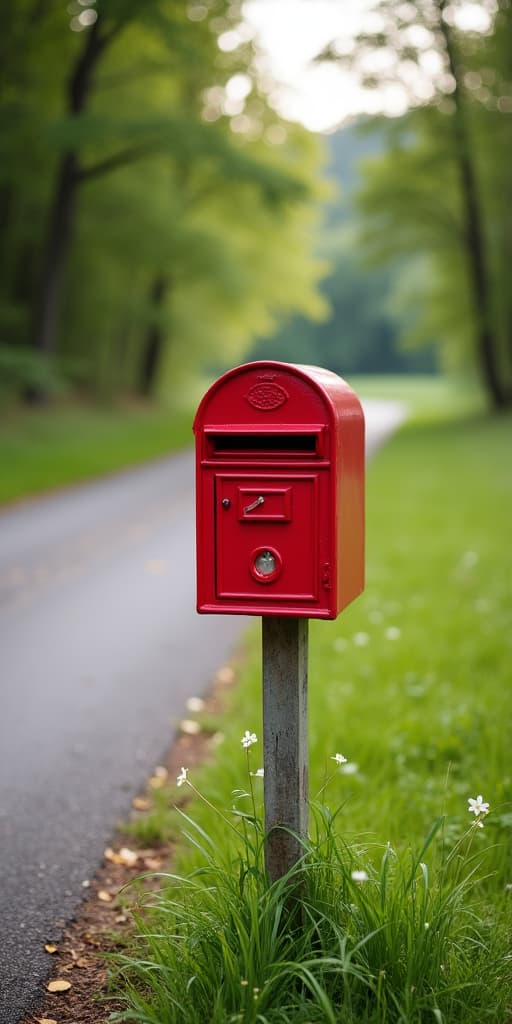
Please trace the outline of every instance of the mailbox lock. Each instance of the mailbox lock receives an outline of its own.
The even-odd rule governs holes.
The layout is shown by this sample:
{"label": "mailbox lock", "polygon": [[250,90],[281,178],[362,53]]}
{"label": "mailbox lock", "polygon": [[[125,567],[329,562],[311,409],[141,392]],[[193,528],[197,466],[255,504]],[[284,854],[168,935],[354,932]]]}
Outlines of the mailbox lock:
{"label": "mailbox lock", "polygon": [[273,574],[276,568],[276,560],[272,553],[268,551],[262,551],[256,558],[254,563],[257,570],[261,575],[267,576]]}
{"label": "mailbox lock", "polygon": [[223,508],[226,509],[230,508],[231,504],[231,500],[228,498],[224,498],[221,503]]}
{"label": "mailbox lock", "polygon": [[275,548],[268,548],[260,547],[253,551],[250,560],[249,565],[250,571],[255,580],[260,583],[271,583],[280,575],[283,565],[281,557]]}

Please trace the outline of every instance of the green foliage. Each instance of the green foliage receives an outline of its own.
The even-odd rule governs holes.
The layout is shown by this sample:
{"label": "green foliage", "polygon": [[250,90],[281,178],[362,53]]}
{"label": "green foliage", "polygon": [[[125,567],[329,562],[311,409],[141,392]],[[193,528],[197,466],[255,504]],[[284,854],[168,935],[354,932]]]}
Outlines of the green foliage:
{"label": "green foliage", "polygon": [[[173,409],[130,403],[103,408],[85,405],[56,404],[54,408],[26,410],[11,408],[5,413],[0,434],[0,503],[88,479],[170,453],[191,444],[194,401],[185,404],[177,402]],[[42,383],[39,374],[28,376],[24,368],[23,383],[35,387]],[[42,382],[46,387],[52,382],[45,376]]]}
{"label": "green foliage", "polygon": [[14,396],[20,398],[28,393],[42,389],[49,395],[55,397],[64,392],[65,386],[63,374],[54,361],[50,360],[41,353],[36,352],[31,348],[20,346],[0,346],[0,402]]}
{"label": "green foliage", "polygon": [[[238,357],[256,333],[295,308],[318,313],[322,306],[315,288],[323,267],[311,254],[312,210],[320,147],[300,128],[279,123],[259,86],[252,45],[241,33],[239,46],[227,53],[218,48],[218,36],[240,25],[240,5],[222,0],[194,7],[174,0],[156,0],[65,7],[53,2],[35,8],[23,2],[7,14],[3,24],[6,55],[0,94],[0,223],[0,328],[3,344],[55,351],[76,386],[98,395],[169,392],[212,351]],[[227,105],[226,85],[241,72],[249,92],[234,115]],[[281,289],[275,281],[284,246],[293,253],[281,275]]]}
{"label": "green foliage", "polygon": [[420,353],[398,348],[399,337],[406,325],[402,309],[394,309],[389,296],[404,271],[363,267],[358,248],[359,244],[357,219],[352,213],[352,222],[339,229],[326,231],[322,252],[330,271],[320,287],[330,311],[320,323],[314,323],[302,316],[294,316],[276,336],[257,342],[251,350],[251,358],[276,358],[294,362],[310,363],[324,366],[342,375],[382,373],[436,372],[436,361],[432,350]]}
{"label": "green foliage", "polygon": [[[409,343],[423,344],[438,340],[445,365],[475,366],[492,407],[503,408],[512,399],[512,340],[509,292],[503,281],[503,269],[508,259],[511,233],[509,156],[510,146],[510,67],[504,56],[512,41],[512,19],[509,2],[497,4],[485,34],[460,29],[461,4],[446,5],[443,0],[398,6],[386,0],[379,0],[376,17],[382,27],[359,37],[349,62],[368,87],[368,59],[374,49],[386,48],[387,59],[372,85],[401,87],[410,112],[398,121],[388,120],[388,152],[367,162],[360,204],[365,226],[360,239],[377,263],[395,264],[394,282],[399,285],[394,313],[406,310],[405,334]],[[428,59],[437,61],[439,73],[427,75]],[[331,48],[324,57],[340,60]],[[401,270],[407,266],[405,282]]]}
{"label": "green foliage", "polygon": [[[390,304],[401,327],[403,341],[414,348],[438,338],[441,359],[446,367],[460,368],[468,363],[468,350],[472,344],[473,313],[464,253],[464,227],[459,203],[456,170],[453,165],[453,143],[449,118],[439,112],[427,108],[415,112],[394,125],[386,155],[369,159],[364,165],[364,183],[357,197],[362,222],[359,240],[373,265],[395,265],[397,272],[390,275],[393,297]],[[441,192],[437,175],[442,177],[443,187]]]}
{"label": "green foliage", "polygon": [[486,857],[470,855],[477,819],[451,852],[435,850],[435,837],[442,833],[443,819],[436,820],[420,850],[399,856],[389,844],[380,851],[341,837],[338,816],[323,805],[316,807],[311,838],[303,842],[303,857],[285,877],[271,884],[264,869],[265,838],[253,795],[239,792],[238,802],[249,801],[249,812],[235,810],[229,817],[205,801],[231,839],[229,844],[218,842],[188,814],[182,813],[185,836],[196,851],[197,869],[187,876],[163,875],[161,889],[140,899],[135,913],[138,933],[133,950],[115,957],[117,972],[115,989],[129,1008],[113,1016],[118,1021],[195,1024],[205,1021],[274,1024],[289,1022],[344,1024],[419,1024],[430,1014],[439,1021],[506,1020],[507,987],[502,984],[507,948],[503,931],[499,939],[476,909],[474,891]]}

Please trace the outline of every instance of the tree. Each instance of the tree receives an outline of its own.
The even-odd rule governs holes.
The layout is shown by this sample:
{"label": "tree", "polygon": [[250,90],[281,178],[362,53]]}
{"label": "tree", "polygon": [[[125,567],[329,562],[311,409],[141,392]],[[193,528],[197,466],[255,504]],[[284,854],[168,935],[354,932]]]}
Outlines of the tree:
{"label": "tree", "polygon": [[[465,273],[453,275],[459,287],[463,279],[470,300],[461,304],[471,310],[472,348],[480,376],[493,408],[500,409],[512,402],[512,393],[501,354],[500,329],[496,319],[497,286],[491,222],[489,218],[490,196],[486,189],[482,143],[484,130],[497,155],[498,127],[492,130],[503,85],[503,75],[493,68],[494,84],[483,96],[474,86],[488,66],[489,57],[497,35],[510,35],[510,10],[507,0],[502,0],[497,18],[493,21],[490,8],[485,22],[488,34],[474,34],[463,30],[463,5],[442,0],[420,0],[398,4],[383,0],[376,6],[377,30],[361,34],[356,40],[352,64],[368,87],[401,83],[411,109],[398,130],[391,126],[391,153],[371,169],[362,200],[363,209],[379,216],[379,231],[388,233],[387,256],[394,250],[399,256],[422,247],[433,267],[433,277],[439,279],[449,251]],[[378,74],[371,69],[377,51],[384,55],[383,68]],[[338,60],[334,46],[321,56]],[[440,168],[447,174],[441,185]],[[503,206],[502,216],[509,218],[508,210]],[[460,302],[460,293],[451,295]]]}
{"label": "tree", "polygon": [[[319,306],[314,287],[321,268],[311,254],[311,200],[319,146],[307,141],[304,130],[284,127],[269,106],[252,69],[253,47],[240,27],[237,45],[219,49],[218,37],[237,34],[241,16],[240,3],[222,0],[186,5],[179,0],[92,0],[63,7],[59,0],[23,0],[6,14],[4,25],[8,47],[0,100],[0,126],[13,128],[1,141],[0,210],[8,237],[2,254],[7,271],[0,281],[0,317],[3,328],[2,342],[20,349],[30,344],[50,363],[57,358],[69,376],[91,391],[110,392],[125,388],[153,395],[164,372],[170,341],[184,355],[202,350],[202,337],[239,351],[262,322],[268,323],[286,309]],[[197,320],[199,294],[207,324],[200,335],[184,307],[191,300]],[[281,289],[275,266],[281,242],[294,248],[283,269]],[[237,79],[243,93],[233,99]],[[295,266],[295,282],[287,270]]]}
{"label": "tree", "polygon": [[[198,116],[197,67],[201,68],[201,85],[205,84],[205,67],[212,69],[215,37],[206,35],[202,22],[198,40],[197,25],[188,19],[182,5],[173,0],[146,0],[145,4],[117,1],[97,10],[91,6],[73,19],[84,29],[80,32],[81,46],[72,61],[66,85],[65,105],[67,140],[57,165],[49,206],[47,235],[43,251],[41,278],[35,308],[33,340],[36,348],[51,352],[55,344],[63,276],[71,244],[79,189],[91,179],[110,172],[127,163],[145,158],[157,149],[182,143],[192,135],[194,148],[208,152],[213,148],[220,149],[220,139],[211,146],[212,132],[202,131],[200,122],[194,127],[176,118],[149,120],[144,125],[125,122],[122,142],[113,151],[106,136],[105,123],[91,138],[90,129],[95,127],[94,119],[86,116],[100,65],[119,36],[135,26],[140,33],[148,30],[172,42],[172,57],[179,66],[179,73],[190,79],[185,55],[190,59],[190,51],[193,45],[194,104],[196,121]],[[87,164],[81,153],[92,145],[106,147],[107,153]],[[216,13],[227,18],[226,5],[218,3]],[[229,147],[225,144],[223,156],[227,156]]]}
{"label": "tree", "polygon": [[258,341],[251,353],[251,358],[277,358],[297,362],[323,365],[345,377],[355,374],[396,373],[434,371],[436,367],[431,351],[422,353],[399,350],[398,343],[403,318],[390,308],[389,297],[392,287],[392,275],[389,268],[372,269],[364,266],[358,256],[357,221],[354,216],[351,222],[336,230],[328,229],[325,233],[322,244],[322,252],[330,267],[329,272],[321,286],[321,290],[328,304],[329,312],[322,322],[315,324],[297,315],[287,322],[276,336]]}

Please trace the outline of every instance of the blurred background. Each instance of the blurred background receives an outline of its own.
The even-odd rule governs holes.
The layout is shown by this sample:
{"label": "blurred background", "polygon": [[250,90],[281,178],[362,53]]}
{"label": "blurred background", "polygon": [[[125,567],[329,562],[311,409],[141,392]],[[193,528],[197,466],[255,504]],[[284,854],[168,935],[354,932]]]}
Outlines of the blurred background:
{"label": "blurred background", "polygon": [[509,405],[512,391],[512,291],[509,284],[511,260],[512,12],[509,0],[418,0],[414,2],[311,0],[143,0],[16,0],[2,16],[0,119],[0,398],[3,419],[29,405],[130,403],[130,409],[157,402],[175,410],[223,368],[248,359],[268,357],[324,365],[343,375],[450,375],[477,391],[490,409]]}
{"label": "blurred background", "polygon": [[[351,776],[340,778],[340,807],[350,797],[350,829],[413,847],[445,807],[451,816],[442,843],[463,835],[469,798],[490,800],[492,863],[487,861],[483,937],[470,942],[482,960],[461,957],[461,1018],[480,1022],[495,1010],[510,946],[510,911],[502,901],[511,884],[510,668],[512,649],[510,578],[512,346],[512,2],[503,0],[16,0],[2,7],[0,51],[0,652],[2,664],[0,731],[3,963],[0,972],[0,1024],[27,1010],[49,968],[45,946],[80,903],[116,820],[127,821],[131,803],[174,738],[201,735],[209,793],[229,782],[244,729],[259,731],[260,659],[255,632],[248,638],[238,705],[212,727],[182,710],[226,660],[247,624],[240,616],[196,616],[194,609],[193,469],[191,451],[157,459],[192,445],[192,421],[199,399],[213,379],[235,363],[264,358],[322,365],[346,377],[365,403],[367,436],[374,446],[409,413],[408,423],[372,464],[368,474],[367,591],[337,622],[313,631],[311,777],[325,780],[326,749],[350,756]],[[139,831],[141,845],[173,841],[172,792],[153,804]],[[505,949],[491,991],[487,933]],[[104,480],[96,477],[152,458],[152,464]],[[234,740],[217,750],[214,737],[230,732]],[[92,485],[59,490],[89,477]]]}

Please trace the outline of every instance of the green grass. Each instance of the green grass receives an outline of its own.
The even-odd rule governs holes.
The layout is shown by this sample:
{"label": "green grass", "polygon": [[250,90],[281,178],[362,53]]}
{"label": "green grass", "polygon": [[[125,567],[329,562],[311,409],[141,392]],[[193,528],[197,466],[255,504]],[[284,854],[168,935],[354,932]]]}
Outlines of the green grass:
{"label": "green grass", "polygon": [[[180,848],[176,867],[184,881],[164,890],[140,920],[143,953],[136,949],[123,965],[125,990],[132,1005],[126,1019],[140,1021],[293,1022],[332,1021],[338,1024],[446,1024],[509,1021],[512,855],[512,746],[510,676],[512,648],[512,475],[510,471],[511,418],[473,417],[410,423],[393,440],[369,469],[367,584],[365,594],[333,623],[311,623],[309,676],[311,795],[319,794],[334,769],[306,847],[299,888],[305,915],[295,927],[287,896],[262,879],[257,822],[234,817],[233,806],[255,818],[250,796],[231,795],[248,784],[240,738],[247,728],[261,736],[258,626],[250,633],[249,656],[231,696],[229,714],[206,724],[226,734],[208,764],[188,776],[210,803],[196,799],[187,807],[189,842]],[[491,807],[483,829],[472,828],[467,799],[482,794]],[[182,790],[170,792],[168,808],[160,807],[160,827],[176,834],[181,825],[171,806]],[[367,872],[368,882],[355,889],[351,875],[354,866]],[[261,765],[259,744],[249,750],[253,770]],[[337,770],[330,757],[342,752],[350,763]],[[186,896],[189,884],[199,887],[193,901]],[[272,984],[271,998],[260,998],[266,984]],[[240,830],[238,841],[225,817]],[[255,809],[261,814],[261,787]],[[179,1012],[172,1000],[179,989]]]}
{"label": "green grass", "polygon": [[153,1024],[287,1024],[379,1024],[424,1022],[505,1021],[508,991],[504,979],[504,958],[494,925],[471,908],[473,876],[479,866],[468,856],[461,858],[463,844],[470,844],[476,829],[470,829],[450,855],[431,852],[443,822],[438,819],[417,855],[399,855],[388,845],[381,852],[380,865],[360,871],[365,851],[344,841],[327,809],[319,808],[301,862],[285,877],[270,885],[263,868],[263,836],[256,817],[243,819],[243,828],[233,836],[233,823],[219,815],[232,846],[216,841],[188,815],[183,815],[188,839],[198,852],[200,867],[186,876],[162,875],[162,889],[141,899],[136,911],[139,938],[131,952],[116,956],[117,988],[123,991],[130,1008],[110,1019]]}
{"label": "green grass", "polygon": [[361,398],[371,398],[395,400],[405,403],[411,416],[417,421],[427,421],[460,417],[478,411],[483,411],[485,403],[483,394],[476,381],[450,375],[376,375],[370,376],[356,375],[350,377],[348,382]]}
{"label": "green grass", "polygon": [[172,412],[160,407],[138,405],[104,408],[70,405],[34,410],[14,410],[4,413],[0,426],[0,502],[12,501],[25,496],[76,483],[163,455],[192,443],[193,407]]}

